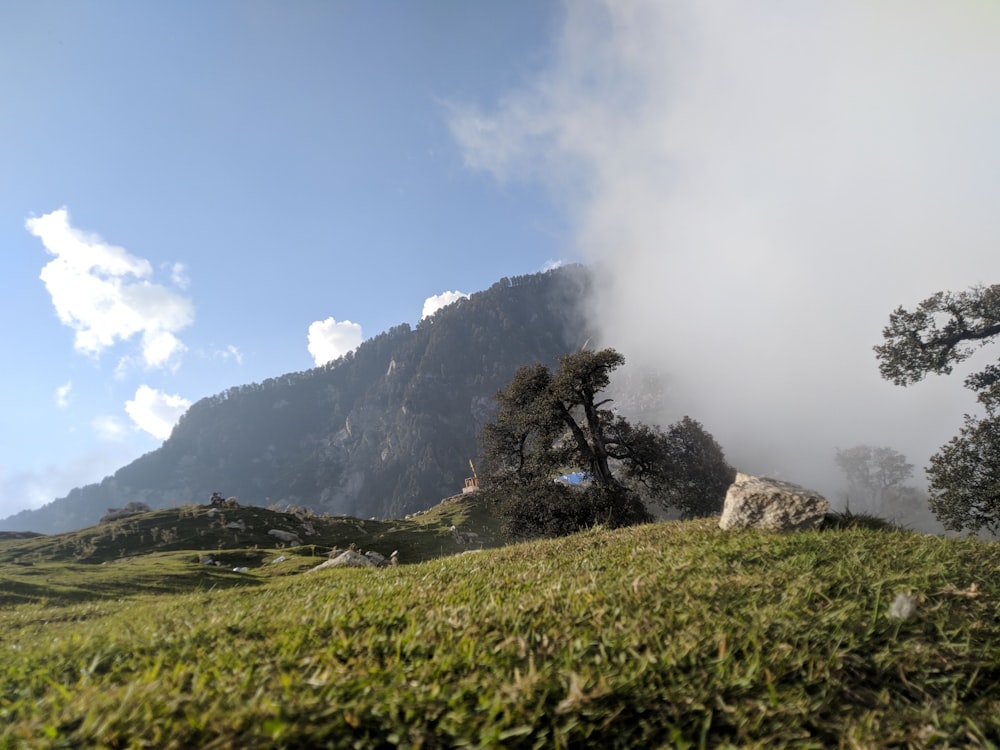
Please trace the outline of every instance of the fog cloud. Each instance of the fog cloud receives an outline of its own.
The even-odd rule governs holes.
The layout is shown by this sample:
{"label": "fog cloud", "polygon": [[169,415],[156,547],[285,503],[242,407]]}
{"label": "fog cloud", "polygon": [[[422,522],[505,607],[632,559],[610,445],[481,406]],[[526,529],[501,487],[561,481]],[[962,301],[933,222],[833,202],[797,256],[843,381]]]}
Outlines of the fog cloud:
{"label": "fog cloud", "polygon": [[550,67],[485,110],[455,105],[451,127],[469,166],[504,180],[541,180],[568,209],[582,255],[595,263],[604,280],[596,310],[606,344],[619,348],[632,364],[669,374],[670,387],[656,421],[671,422],[687,412],[704,423],[742,470],[780,475],[835,495],[834,449],[861,443],[893,446],[919,466],[961,426],[961,413],[975,407],[958,374],[901,390],[880,381],[872,349],[893,307],[913,304],[938,290],[1000,281],[1000,139],[1000,5],[977,2],[738,3],[734,2],[568,2]]}
{"label": "fog cloud", "polygon": [[[40,276],[50,295],[60,321],[76,331],[74,346],[80,352],[96,356],[106,349],[137,334],[141,335],[142,357],[148,367],[161,367],[170,364],[185,348],[176,333],[190,324],[195,317],[191,301],[164,286],[148,281],[153,269],[147,260],[130,254],[123,248],[107,244],[99,236],[71,227],[68,211],[62,208],[42,216],[28,219],[25,223],[27,230],[40,239],[48,252],[56,257],[43,267]],[[175,280],[184,267],[175,265],[173,272]]]}

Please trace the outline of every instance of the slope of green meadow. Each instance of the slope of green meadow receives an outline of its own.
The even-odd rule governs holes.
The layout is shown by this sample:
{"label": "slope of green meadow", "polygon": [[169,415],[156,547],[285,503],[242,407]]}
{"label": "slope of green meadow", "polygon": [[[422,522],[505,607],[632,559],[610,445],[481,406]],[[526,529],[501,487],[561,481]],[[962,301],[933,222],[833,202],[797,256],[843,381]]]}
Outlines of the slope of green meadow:
{"label": "slope of green meadow", "polygon": [[[326,570],[303,574],[296,554],[274,566],[264,558],[246,574],[202,565],[189,553],[162,551],[149,560],[90,566],[108,579],[87,595],[79,562],[66,562],[76,583],[68,595],[6,603],[0,614],[0,745],[15,747],[618,747],[768,747],[995,746],[1000,736],[1000,547],[994,543],[867,527],[790,533],[723,532],[709,519],[607,530],[382,568]],[[154,559],[171,577],[189,575],[195,583],[123,587],[130,567],[147,571]],[[892,617],[893,602],[902,593],[915,605],[909,618]],[[2,562],[4,576],[16,563]]]}

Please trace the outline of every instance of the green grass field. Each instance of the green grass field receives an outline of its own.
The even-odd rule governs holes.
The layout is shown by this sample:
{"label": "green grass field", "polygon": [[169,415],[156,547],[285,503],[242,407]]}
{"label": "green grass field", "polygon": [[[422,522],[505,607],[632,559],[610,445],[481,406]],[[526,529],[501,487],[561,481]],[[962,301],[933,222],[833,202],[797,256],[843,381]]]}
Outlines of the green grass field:
{"label": "green grass field", "polygon": [[[24,564],[26,540],[0,545],[5,602],[0,615],[0,747],[292,748],[297,747],[991,747],[1000,742],[1000,545],[862,527],[794,533],[723,532],[710,520],[663,523],[452,555],[397,567],[297,573],[313,561],[300,547],[275,566],[268,562],[283,550],[255,550],[262,556],[247,574],[202,566],[191,552],[176,550],[91,564],[76,559]],[[467,521],[470,508],[459,504],[422,520],[439,544],[444,524]],[[910,596],[916,608],[908,619],[890,616],[899,594]],[[15,600],[6,587],[14,579],[24,588]],[[25,571],[40,568],[29,589]]]}

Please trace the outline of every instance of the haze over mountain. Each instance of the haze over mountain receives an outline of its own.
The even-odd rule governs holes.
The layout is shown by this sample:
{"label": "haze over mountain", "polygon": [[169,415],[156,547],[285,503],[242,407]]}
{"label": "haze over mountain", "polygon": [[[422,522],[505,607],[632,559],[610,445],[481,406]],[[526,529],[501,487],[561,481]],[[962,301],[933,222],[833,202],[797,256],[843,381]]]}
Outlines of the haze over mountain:
{"label": "haze over mountain", "polygon": [[0,529],[57,532],[94,524],[107,509],[140,500],[155,508],[206,501],[214,490],[256,505],[294,504],[333,514],[397,517],[428,507],[459,491],[476,455],[478,430],[492,412],[494,393],[506,384],[520,365],[537,362],[553,365],[559,356],[584,344],[590,335],[580,302],[590,297],[591,277],[582,266],[567,266],[544,273],[501,280],[488,289],[445,306],[413,328],[404,323],[365,342],[353,352],[324,366],[235,387],[195,403],[182,417],[165,443],[96,484],[81,487],[37,510],[27,510],[0,521]]}

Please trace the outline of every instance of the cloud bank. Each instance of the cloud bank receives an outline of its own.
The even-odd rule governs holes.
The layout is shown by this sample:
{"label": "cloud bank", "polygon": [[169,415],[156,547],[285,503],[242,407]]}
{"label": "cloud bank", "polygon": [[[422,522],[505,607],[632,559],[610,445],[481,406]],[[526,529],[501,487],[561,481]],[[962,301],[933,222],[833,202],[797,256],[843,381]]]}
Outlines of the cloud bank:
{"label": "cloud bank", "polygon": [[348,320],[338,322],[332,316],[324,320],[311,323],[308,329],[308,350],[316,365],[320,366],[334,360],[355,349],[360,345],[363,339],[361,326]]}
{"label": "cloud bank", "polygon": [[179,419],[191,405],[190,401],[180,396],[163,393],[147,385],[141,385],[137,390],[133,399],[126,401],[125,410],[136,426],[156,438],[162,440],[166,440]]}
{"label": "cloud bank", "polygon": [[[116,343],[140,335],[143,362],[150,367],[162,367],[171,363],[186,348],[176,334],[194,320],[194,309],[191,301],[168,288],[149,281],[153,269],[148,261],[130,254],[123,248],[107,244],[100,237],[74,228],[70,223],[68,211],[64,208],[25,221],[28,232],[40,239],[48,252],[56,257],[43,267],[40,276],[50,295],[60,321],[76,331],[74,346],[81,353],[96,356]],[[186,279],[181,265],[177,264],[170,270],[176,282]]]}
{"label": "cloud bank", "polygon": [[442,308],[455,302],[461,299],[467,299],[471,295],[455,290],[457,291],[445,291],[440,294],[431,296],[424,300],[421,317],[421,320],[431,316]]}
{"label": "cloud bank", "polygon": [[671,422],[686,412],[705,423],[741,469],[784,476],[835,495],[834,448],[863,443],[894,446],[918,466],[956,431],[975,398],[962,389],[960,373],[903,390],[880,381],[872,350],[893,307],[913,304],[938,290],[1000,281],[1000,178],[1000,44],[1000,10],[990,3],[911,1],[855,3],[608,2],[582,0],[565,3],[563,24],[549,67],[486,110],[456,104],[450,124],[468,165],[501,180],[536,180],[548,186],[574,222],[579,249],[595,264],[604,282],[595,308],[605,344],[619,348],[633,364],[670,374],[670,386],[659,421]]}

